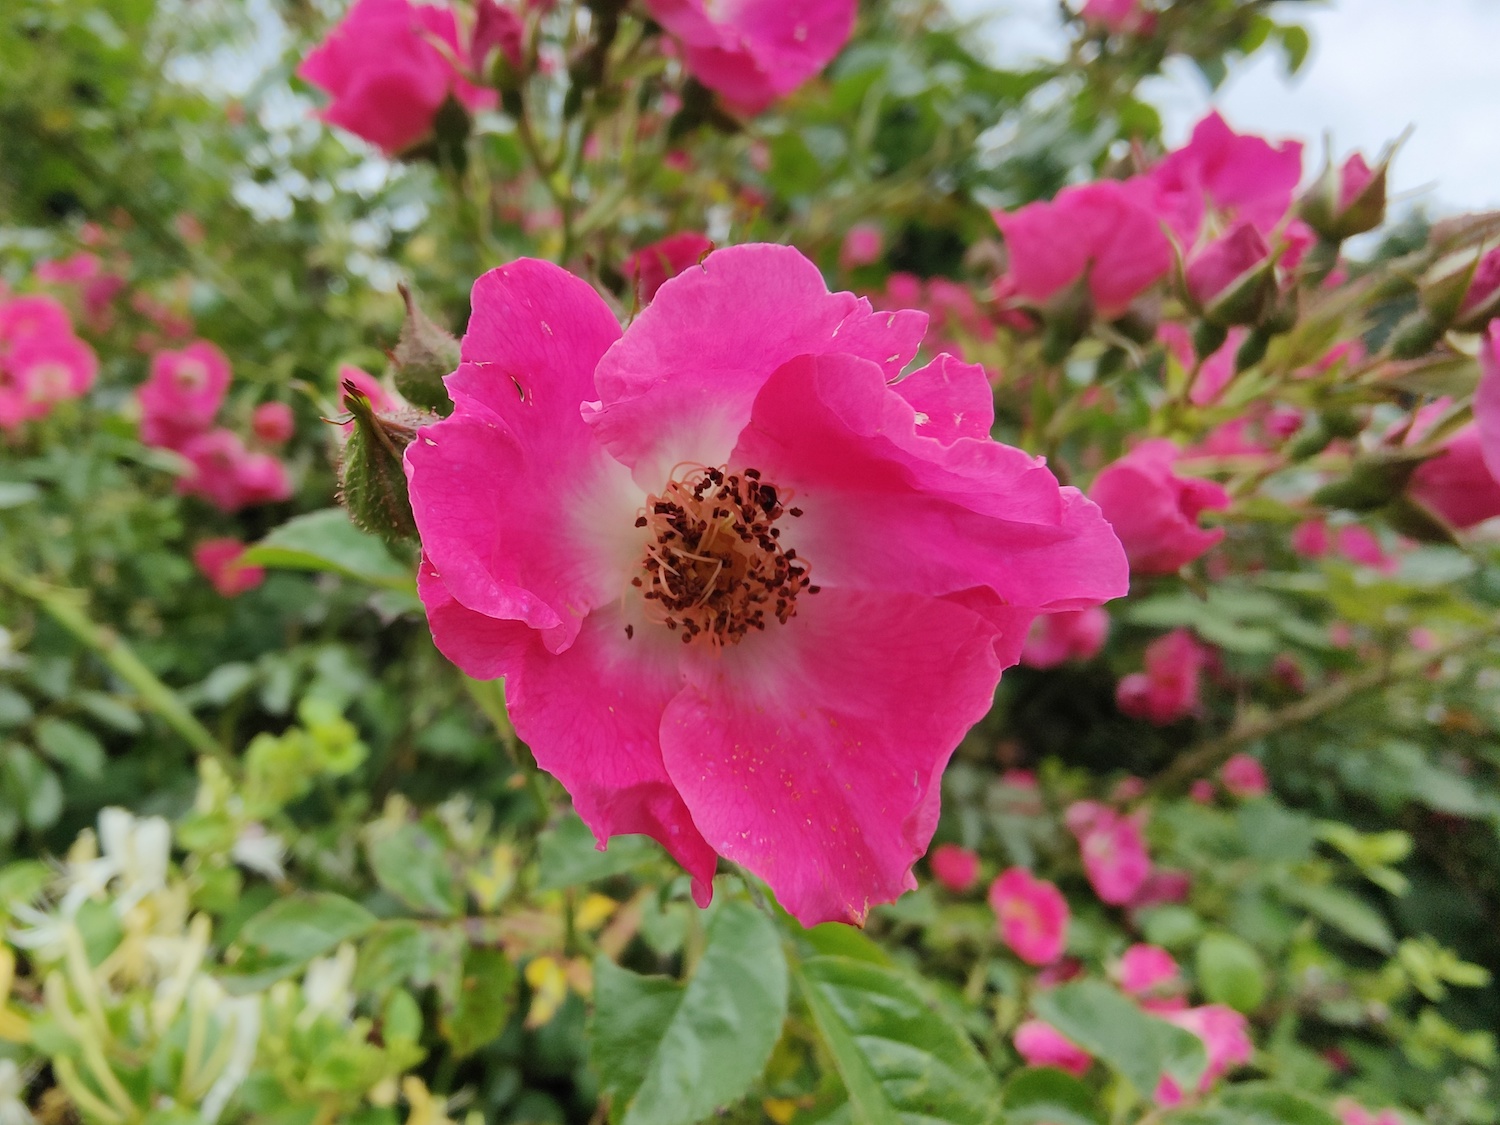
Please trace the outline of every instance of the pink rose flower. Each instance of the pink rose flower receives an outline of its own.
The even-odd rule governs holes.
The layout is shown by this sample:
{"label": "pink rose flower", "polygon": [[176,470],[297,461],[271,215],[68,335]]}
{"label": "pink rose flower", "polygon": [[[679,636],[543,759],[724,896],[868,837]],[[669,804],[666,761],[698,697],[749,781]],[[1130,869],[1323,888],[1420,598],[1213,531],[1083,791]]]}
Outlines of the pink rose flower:
{"label": "pink rose flower", "polygon": [[1155,906],[1186,902],[1191,890],[1191,877],[1187,872],[1155,869],[1128,905],[1131,910],[1140,910]]}
{"label": "pink rose flower", "polygon": [[1093,1057],[1044,1021],[1032,1019],[1024,1022],[1016,1028],[1013,1037],[1015,1049],[1029,1067],[1055,1067],[1081,1077],[1091,1068]]}
{"label": "pink rose flower", "polygon": [[1133,574],[1173,573],[1219,542],[1225,534],[1223,529],[1205,530],[1196,524],[1199,514],[1207,510],[1223,510],[1229,506],[1230,496],[1218,483],[1176,475],[1173,466],[1179,455],[1176,447],[1168,439],[1150,439],[1100,472],[1089,493],[1110,521],[1125,548]]}
{"label": "pink rose flower", "polygon": [[449,8],[398,0],[357,0],[342,22],[303,60],[297,76],[327,92],[333,99],[320,116],[378,146],[388,155],[396,155],[429,135],[438,110],[450,94],[472,111],[496,105],[495,92],[472,85],[460,73],[454,61],[471,57],[471,52],[460,46],[456,18]]}
{"label": "pink rose flower", "polygon": [[1135,818],[1093,801],[1079,801],[1070,806],[1065,815],[1065,822],[1078,841],[1087,878],[1102,902],[1114,905],[1125,905],[1134,898],[1150,874],[1151,864],[1139,823]]}
{"label": "pink rose flower", "polygon": [[1092,606],[1087,609],[1072,609],[1059,613],[1045,613],[1033,623],[1022,650],[1022,663],[1029,667],[1054,667],[1072,660],[1092,660],[1100,651],[1110,633],[1110,615],[1098,606]]}
{"label": "pink rose flower", "polygon": [[1290,536],[1290,545],[1296,553],[1306,558],[1317,559],[1326,556],[1331,549],[1332,543],[1326,522],[1319,519],[1300,522]]}
{"label": "pink rose flower", "polygon": [[1492,478],[1500,481],[1500,321],[1490,323],[1480,348],[1481,379],[1474,398],[1473,409],[1481,454]]}
{"label": "pink rose flower", "polygon": [[35,417],[46,415],[56,403],[81,397],[93,385],[99,363],[92,348],[71,334],[66,336],[33,337],[16,346],[9,355],[0,360],[36,411]]}
{"label": "pink rose flower", "polygon": [[[1411,497],[1458,529],[1466,529],[1500,514],[1500,482],[1492,473],[1485,456],[1482,433],[1478,422],[1470,422],[1449,436],[1438,455],[1418,466],[1410,480],[1407,491]],[[1417,413],[1420,420],[1424,414],[1442,414],[1446,405],[1434,404]],[[1419,421],[1412,424],[1413,437],[1428,428]],[[1480,408],[1480,400],[1476,397],[1476,417]]]}
{"label": "pink rose flower", "polygon": [[1265,770],[1259,761],[1249,754],[1241,753],[1233,756],[1225,762],[1220,771],[1220,778],[1226,790],[1236,798],[1253,798],[1263,796],[1269,792],[1269,783]]}
{"label": "pink rose flower", "polygon": [[879,260],[883,251],[883,236],[880,228],[872,224],[857,224],[847,231],[840,250],[840,266],[847,270],[869,265]]}
{"label": "pink rose flower", "polygon": [[945,888],[956,893],[964,893],[972,889],[978,879],[980,858],[976,852],[951,844],[943,844],[933,849],[929,856],[929,863],[935,879]]}
{"label": "pink rose flower", "polygon": [[1119,316],[1135,299],[1171,272],[1172,248],[1155,214],[1143,204],[1140,191],[1116,181],[1102,181],[1063,189],[1053,201],[1031,203],[1014,212],[997,211],[992,214],[1003,235],[1009,252],[1009,275],[1018,294],[1040,306],[1085,277],[1096,312],[1106,320]]}
{"label": "pink rose flower", "polygon": [[[1224,1005],[1214,1004],[1175,1012],[1169,1011],[1159,1013],[1160,1017],[1193,1033],[1204,1043],[1209,1062],[1198,1084],[1197,1093],[1206,1093],[1216,1081],[1234,1067],[1250,1061],[1254,1049],[1248,1034],[1248,1023],[1242,1014]],[[1156,1101],[1161,1106],[1172,1107],[1182,1103],[1184,1096],[1177,1082],[1164,1075],[1156,1093]]]}
{"label": "pink rose flower", "polygon": [[141,439],[148,445],[182,451],[188,441],[211,427],[225,396],[231,377],[229,361],[217,347],[205,341],[198,341],[179,351],[162,351],[152,358],[149,378],[136,392],[142,413]]}
{"label": "pink rose flower", "polygon": [[237,434],[224,428],[217,428],[188,438],[178,451],[190,462],[191,472],[177,480],[176,489],[179,494],[202,497],[226,513],[242,507],[239,474],[241,464],[247,455],[243,442]]}
{"label": "pink rose flower", "polygon": [[1334,543],[1336,551],[1352,562],[1388,573],[1396,569],[1397,560],[1386,554],[1377,536],[1363,525],[1351,524],[1339,527],[1334,533]]}
{"label": "pink rose flower", "polygon": [[1291,140],[1275,147],[1262,138],[1234,133],[1216,111],[1197,124],[1188,144],[1165,157],[1145,178],[1154,192],[1153,206],[1186,246],[1196,242],[1208,207],[1226,217],[1252,222],[1262,234],[1269,235],[1287,213],[1302,170],[1302,144]]}
{"label": "pink rose flower", "polygon": [[1207,659],[1207,652],[1186,629],[1176,629],[1151,643],[1144,652],[1144,672],[1126,675],[1117,686],[1116,703],[1123,714],[1159,725],[1168,725],[1195,712],[1199,704],[1200,675]]}
{"label": "pink rose flower", "polygon": [[1403,1125],[1401,1117],[1395,1110],[1387,1109],[1378,1112],[1369,1110],[1351,1099],[1343,1098],[1335,1102],[1334,1109],[1342,1125]]}
{"label": "pink rose flower", "polygon": [[[1206,406],[1216,403],[1235,376],[1235,361],[1239,349],[1249,334],[1249,330],[1242,327],[1230,328],[1223,345],[1203,361],[1189,391],[1189,398],[1194,405]],[[1195,362],[1191,334],[1185,326],[1176,322],[1169,321],[1161,323],[1157,336],[1184,368],[1191,370]],[[1232,421],[1229,425],[1248,425],[1248,419]],[[1261,451],[1257,446],[1255,452]]]}
{"label": "pink rose flower", "polygon": [[64,306],[51,297],[32,295],[0,300],[0,355],[6,354],[17,345],[30,340],[70,337],[74,334],[71,320]]}
{"label": "pink rose flower", "polygon": [[739,0],[732,4],[719,4],[706,0],[646,0],[647,11],[682,44],[685,65],[696,79],[742,113],[756,114],[818,74],[837,54],[852,33],[857,0],[805,0],[792,4],[779,0]]}
{"label": "pink rose flower", "polygon": [[1082,19],[1089,23],[1106,29],[1113,34],[1122,34],[1147,29],[1154,21],[1149,13],[1143,11],[1139,0],[1087,0],[1078,14]]}
{"label": "pink rose flower", "polygon": [[1160,991],[1166,986],[1179,982],[1179,968],[1177,962],[1166,950],[1154,945],[1139,943],[1128,948],[1119,961],[1116,974],[1122,989],[1128,993],[1139,996]]}
{"label": "pink rose flower", "polygon": [[238,493],[237,507],[279,502],[289,498],[292,490],[291,483],[284,464],[270,453],[252,452],[244,455],[235,467],[234,478]]}
{"label": "pink rose flower", "polygon": [[704,234],[697,232],[680,232],[640,249],[630,256],[623,265],[623,273],[632,283],[632,289],[641,306],[649,304],[664,283],[690,267],[698,264],[714,247],[714,243]]}
{"label": "pink rose flower", "polygon": [[233,538],[213,538],[201,542],[193,549],[193,559],[198,569],[210,582],[218,593],[227,598],[234,597],[260,585],[266,576],[262,567],[241,564],[240,560],[246,549],[245,543]]}
{"label": "pink rose flower", "polygon": [[1208,805],[1214,803],[1217,795],[1216,789],[1211,781],[1201,778],[1193,781],[1189,788],[1188,798],[1197,804]]}
{"label": "pink rose flower", "polygon": [[261,441],[269,445],[276,446],[282,445],[292,437],[295,431],[295,416],[290,406],[281,402],[267,402],[257,406],[253,411],[251,424],[254,435]]}
{"label": "pink rose flower", "polygon": [[477,0],[474,29],[470,46],[470,63],[473,73],[481,78],[486,75],[491,56],[496,51],[503,55],[512,67],[522,66],[525,28],[521,18],[512,8],[493,0]]}
{"label": "pink rose flower", "polygon": [[1001,874],[991,885],[987,899],[997,915],[998,934],[1007,946],[1023,961],[1036,966],[1048,965],[1060,959],[1065,945],[1069,919],[1069,908],[1061,892],[1053,883],[1035,878],[1024,868],[1012,867]]}
{"label": "pink rose flower", "polygon": [[505,676],[512,720],[542,766],[561,780],[600,841],[622,832],[651,834],[693,874],[698,899],[707,902],[718,854],[755,871],[802,922],[854,921],[915,885],[911,869],[936,827],[940,773],[965,730],[987,712],[1000,670],[1014,663],[1036,613],[1095,604],[1125,591],[1124,555],[1096,508],[1030,456],[989,440],[993,400],[982,370],[944,357],[895,382],[920,345],[921,314],[876,312],[849,293],[828,293],[817,267],[788,246],[750,245],[722,249],[664,285],[623,335],[609,307],[586,283],[547,263],[522,259],[477,281],[459,370],[447,379],[454,415],[423,430],[405,453],[411,500],[425,555],[418,582],[438,648],[473,677]]}
{"label": "pink rose flower", "polygon": [[1486,331],[1500,310],[1500,275],[1500,246],[1489,251],[1480,259],[1461,304],[1454,326],[1465,331]]}

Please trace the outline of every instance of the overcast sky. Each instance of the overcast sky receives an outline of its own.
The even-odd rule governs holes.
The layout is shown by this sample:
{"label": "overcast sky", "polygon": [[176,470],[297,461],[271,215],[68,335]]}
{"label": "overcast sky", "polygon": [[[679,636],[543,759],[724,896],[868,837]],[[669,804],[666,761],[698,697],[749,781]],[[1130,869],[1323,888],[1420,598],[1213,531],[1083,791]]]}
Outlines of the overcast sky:
{"label": "overcast sky", "polygon": [[[1330,131],[1339,155],[1358,148],[1372,157],[1409,125],[1416,129],[1393,166],[1392,189],[1447,212],[1500,206],[1500,0],[1332,0],[1328,3],[1284,3],[1277,15],[1306,24],[1313,33],[1313,54],[1296,80],[1287,81],[1279,52],[1273,48],[1232,72],[1229,80],[1213,97],[1194,68],[1185,64],[1145,88],[1147,98],[1164,110],[1169,141],[1180,142],[1212,103],[1239,130],[1309,141],[1308,173],[1321,164],[1323,134]],[[1056,0],[949,0],[961,14],[991,14],[990,33],[997,53],[1004,61],[1060,54],[1062,40]]]}

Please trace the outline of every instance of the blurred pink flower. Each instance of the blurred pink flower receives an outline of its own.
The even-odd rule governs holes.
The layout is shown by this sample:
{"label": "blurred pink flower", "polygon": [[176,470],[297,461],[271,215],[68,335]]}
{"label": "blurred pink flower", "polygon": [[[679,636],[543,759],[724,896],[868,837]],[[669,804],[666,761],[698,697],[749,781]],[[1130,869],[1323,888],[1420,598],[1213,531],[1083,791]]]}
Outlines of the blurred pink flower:
{"label": "blurred pink flower", "polygon": [[1021,960],[1036,966],[1047,965],[1060,959],[1065,944],[1069,920],[1069,908],[1062,894],[1053,883],[1033,877],[1025,868],[1012,867],[1001,874],[991,885],[987,898],[996,914],[999,936]]}
{"label": "blurred pink flower", "polygon": [[1089,881],[1101,901],[1113,905],[1123,905],[1131,902],[1144,884],[1151,871],[1151,864],[1139,823],[1134,817],[1121,814],[1109,807],[1093,801],[1079,801],[1066,810],[1065,822],[1078,841],[1085,871]]}
{"label": "blurred pink flower", "polygon": [[1004,237],[1009,255],[1009,273],[1017,293],[1035,304],[1042,305],[1084,278],[1096,312],[1107,320],[1118,316],[1140,295],[1168,274],[1172,265],[1171,246],[1156,215],[1142,203],[1139,190],[1116,181],[1101,181],[1062,189],[1053,201],[1031,203],[1013,212],[996,211],[992,214]]}
{"label": "blurred pink flower", "polygon": [[1204,530],[1197,525],[1199,513],[1228,508],[1231,500],[1222,486],[1208,480],[1177,476],[1173,466],[1180,455],[1175,445],[1167,439],[1150,439],[1099,472],[1090,491],[1090,498],[1097,502],[1125,547],[1133,574],[1172,573],[1193,560],[1224,538],[1224,529]]}
{"label": "blurred pink flower", "polygon": [[1234,796],[1241,798],[1253,798],[1263,796],[1269,791],[1269,783],[1264,768],[1258,760],[1249,754],[1241,753],[1230,757],[1220,769],[1220,778],[1226,790]]}
{"label": "blurred pink flower", "polygon": [[1197,124],[1188,144],[1165,157],[1145,177],[1151,188],[1153,209],[1166,221],[1184,245],[1190,246],[1197,241],[1208,207],[1228,218],[1248,220],[1264,235],[1269,235],[1285,216],[1302,173],[1302,144],[1291,140],[1276,147],[1260,137],[1236,134],[1216,111]]}
{"label": "blurred pink flower", "polygon": [[[1500,514],[1500,484],[1486,460],[1480,423],[1476,421],[1466,424],[1449,436],[1436,456],[1418,466],[1410,480],[1407,491],[1411,497],[1458,529],[1466,529]],[[1445,399],[1418,410],[1409,433],[1408,443],[1419,442],[1449,407]],[[1475,396],[1476,419],[1481,409],[1481,396]]]}
{"label": "blurred pink flower", "polygon": [[446,380],[455,413],[420,432],[405,453],[412,505],[425,553],[418,584],[438,648],[476,678],[504,676],[512,720],[543,768],[559,777],[600,842],[623,832],[653,835],[687,868],[706,903],[718,855],[746,866],[803,922],[852,921],[916,884],[911,871],[937,824],[940,774],[963,733],[988,710],[1001,669],[1014,663],[1036,613],[1095,604],[1125,591],[1124,554],[1094,505],[1060,485],[1039,459],[991,441],[992,395],[982,370],[942,357],[897,380],[920,346],[924,320],[919,312],[878,312],[849,293],[829,293],[818,268],[791,247],[754,244],[725,248],[665,284],[623,334],[611,309],[587,283],[548,263],[522,259],[478,280],[459,370]]}
{"label": "blurred pink flower", "polygon": [[976,852],[951,844],[942,844],[932,850],[929,856],[929,863],[935,879],[947,889],[956,893],[963,893],[971,890],[978,880],[980,858]]}
{"label": "blurred pink flower", "polygon": [[1180,982],[1179,969],[1176,961],[1166,950],[1154,945],[1141,943],[1130,946],[1121,957],[1117,967],[1117,975],[1121,988],[1132,995],[1142,995],[1159,991],[1166,985]]}
{"label": "blurred pink flower", "polygon": [[1335,1103],[1334,1108],[1342,1125],[1403,1125],[1401,1117],[1395,1110],[1387,1109],[1376,1112],[1367,1109],[1351,1099],[1343,1098]]}
{"label": "blurred pink flower", "polygon": [[217,347],[205,341],[198,341],[179,351],[162,351],[152,358],[149,378],[136,392],[142,413],[141,437],[146,444],[181,451],[188,441],[211,427],[223,400],[231,379],[230,362]]}
{"label": "blurred pink flower", "polygon": [[1014,1032],[1013,1041],[1016,1051],[1029,1067],[1056,1067],[1081,1078],[1092,1066],[1092,1056],[1045,1022],[1032,1018],[1020,1024]]}
{"label": "blurred pink flower", "polygon": [[757,113],[817,75],[838,53],[852,33],[857,0],[800,0],[796,4],[778,0],[740,0],[732,5],[703,0],[646,0],[647,11],[682,44],[687,69],[705,86],[719,93],[727,103],[743,113]]}
{"label": "blurred pink flower", "polygon": [[242,541],[232,538],[213,538],[201,542],[193,549],[193,558],[196,566],[223,597],[234,597],[260,585],[264,579],[265,571],[262,567],[245,565],[239,561],[247,548]]}
{"label": "blurred pink flower", "polygon": [[1500,320],[1489,325],[1482,342],[1479,356],[1481,376],[1473,405],[1475,424],[1478,431],[1481,455],[1493,479],[1500,480]]}
{"label": "blurred pink flower", "polygon": [[872,224],[862,223],[851,227],[847,232],[840,249],[840,266],[846,270],[869,265],[879,260],[883,251],[883,236],[880,228]]}
{"label": "blurred pink flower", "polygon": [[697,232],[679,232],[638,250],[625,261],[621,272],[631,281],[634,294],[642,306],[649,304],[664,283],[690,267],[699,264],[714,248],[714,243],[704,234]]}
{"label": "blurred pink flower", "polygon": [[1040,669],[1052,668],[1069,661],[1082,661],[1090,659],[1102,649],[1109,633],[1110,621],[1108,613],[1099,607],[1042,615],[1034,622],[1021,653],[1020,662],[1029,667]]}
{"label": "blurred pink flower", "polygon": [[307,57],[297,70],[299,77],[331,95],[332,101],[321,113],[322,118],[380,147],[388,155],[396,155],[429,135],[441,104],[450,94],[471,110],[491,107],[497,103],[495,92],[475,86],[460,75],[456,61],[469,58],[471,53],[460,45],[457,22],[452,9],[400,0],[357,0],[342,21]]}
{"label": "blurred pink flower", "polygon": [[1143,10],[1140,0],[1086,0],[1078,15],[1085,21],[1105,28],[1112,33],[1120,34],[1149,29],[1154,20],[1151,14]]}
{"label": "blurred pink flower", "polygon": [[1147,647],[1144,656],[1144,672],[1126,675],[1117,685],[1116,702],[1121,712],[1133,718],[1143,719],[1158,725],[1168,725],[1195,712],[1199,705],[1200,676],[1207,659],[1207,652],[1186,629],[1177,629],[1159,638]]}
{"label": "blurred pink flower", "polygon": [[1216,800],[1217,792],[1212,782],[1204,778],[1194,779],[1189,788],[1189,799],[1196,803],[1206,805],[1211,804]]}
{"label": "blurred pink flower", "polygon": [[[1160,1012],[1160,1017],[1193,1033],[1203,1042],[1207,1052],[1208,1064],[1199,1081],[1197,1093],[1207,1092],[1218,1079],[1235,1067],[1249,1062],[1253,1052],[1245,1017],[1227,1006],[1214,1004],[1173,1012]],[[1184,1094],[1176,1082],[1164,1075],[1156,1093],[1156,1102],[1163,1107],[1173,1107],[1184,1102]]]}
{"label": "blurred pink flower", "polygon": [[252,431],[259,440],[269,445],[278,446],[289,440],[295,432],[295,417],[290,406],[285,403],[272,401],[260,404],[254,410],[252,416]]}
{"label": "blurred pink flower", "polygon": [[22,390],[27,400],[43,415],[56,403],[81,397],[92,385],[97,374],[98,362],[92,347],[70,334],[66,336],[34,337],[18,345],[0,360]]}

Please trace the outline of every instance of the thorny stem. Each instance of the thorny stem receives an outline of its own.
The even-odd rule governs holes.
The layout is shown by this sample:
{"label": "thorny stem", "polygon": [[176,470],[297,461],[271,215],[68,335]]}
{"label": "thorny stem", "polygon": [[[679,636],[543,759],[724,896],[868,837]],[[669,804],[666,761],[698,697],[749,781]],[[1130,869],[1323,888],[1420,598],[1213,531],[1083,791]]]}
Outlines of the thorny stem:
{"label": "thorny stem", "polygon": [[1241,747],[1319,718],[1337,709],[1360,694],[1421,675],[1426,669],[1452,655],[1460,654],[1500,634],[1500,619],[1484,627],[1465,632],[1452,640],[1429,651],[1411,653],[1389,660],[1339,681],[1295,703],[1269,713],[1241,718],[1223,735],[1205,742],[1180,757],[1151,784],[1154,791],[1161,792],[1185,788],[1190,782],[1210,772],[1229,758]]}
{"label": "thorny stem", "polygon": [[115,631],[92,620],[83,607],[84,596],[79,592],[53,586],[14,571],[6,564],[0,561],[0,587],[7,587],[36,604],[55,621],[100,657],[111,670],[138,693],[143,703],[197,752],[214,759],[232,775],[238,770],[235,759],[204,725],[194,716],[174,691],[158,678]]}

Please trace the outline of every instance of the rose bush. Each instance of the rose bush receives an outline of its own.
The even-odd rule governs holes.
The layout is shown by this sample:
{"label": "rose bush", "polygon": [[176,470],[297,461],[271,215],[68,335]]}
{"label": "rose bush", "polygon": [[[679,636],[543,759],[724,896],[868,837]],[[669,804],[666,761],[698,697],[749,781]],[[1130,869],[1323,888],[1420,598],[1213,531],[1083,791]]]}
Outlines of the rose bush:
{"label": "rose bush", "polygon": [[998,68],[977,35],[933,5],[635,0],[373,0],[240,6],[144,0],[15,0],[0,20],[0,1122],[623,1123],[879,1121],[1495,1125],[1500,897],[1500,537],[1499,217],[1388,213],[1391,152],[1313,156],[1300,138],[1259,137],[1211,112],[1174,146],[1145,99],[1160,68],[1190,62],[1210,78],[1263,51],[1300,66],[1309,42],[1292,9],[1246,0],[1090,0],[1060,10],[1067,62]]}

